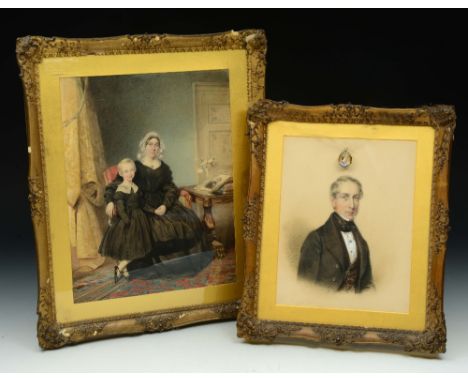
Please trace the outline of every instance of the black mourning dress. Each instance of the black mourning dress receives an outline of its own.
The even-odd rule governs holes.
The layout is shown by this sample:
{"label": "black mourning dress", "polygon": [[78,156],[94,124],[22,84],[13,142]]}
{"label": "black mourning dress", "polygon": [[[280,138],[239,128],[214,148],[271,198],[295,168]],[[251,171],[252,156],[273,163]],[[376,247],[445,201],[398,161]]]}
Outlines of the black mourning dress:
{"label": "black mourning dress", "polygon": [[153,247],[152,243],[151,228],[147,217],[142,208],[144,207],[142,197],[140,190],[135,193],[132,187],[129,193],[123,192],[119,190],[114,193],[114,200],[119,215],[112,219],[111,225],[107,229],[104,235],[99,248],[99,253],[104,256],[119,260],[132,260],[143,257],[151,252]]}
{"label": "black mourning dress", "polygon": [[[179,201],[179,191],[173,181],[172,172],[167,164],[162,162],[160,168],[154,169],[144,165],[139,161],[135,161],[137,171],[133,180],[138,186],[142,193],[145,206],[145,211],[151,228],[151,232],[153,243],[153,250],[150,256],[159,262],[159,255],[163,255],[181,251],[188,253],[190,249],[203,240],[203,232],[202,223],[194,211],[183,206]],[[122,178],[118,175],[115,180],[106,187],[105,198],[107,203],[111,202],[116,188]],[[166,213],[162,216],[158,216],[153,211],[161,205],[166,205]],[[143,263],[141,266],[148,265]]]}

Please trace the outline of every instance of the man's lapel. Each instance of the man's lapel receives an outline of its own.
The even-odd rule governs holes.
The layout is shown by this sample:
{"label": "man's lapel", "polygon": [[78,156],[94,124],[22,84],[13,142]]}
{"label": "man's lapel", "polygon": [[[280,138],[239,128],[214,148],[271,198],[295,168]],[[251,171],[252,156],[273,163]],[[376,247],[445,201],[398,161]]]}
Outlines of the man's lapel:
{"label": "man's lapel", "polygon": [[357,229],[353,230],[353,234],[355,237],[356,244],[358,248],[358,252],[360,257],[360,278],[362,277],[366,270],[368,266],[369,258],[369,254],[367,246],[365,243],[365,241],[356,226],[356,228]]}
{"label": "man's lapel", "polygon": [[343,239],[342,235],[333,222],[331,215],[330,217],[324,226],[324,231],[323,240],[325,249],[333,256],[341,267],[344,272],[349,268],[349,256],[346,249]]}

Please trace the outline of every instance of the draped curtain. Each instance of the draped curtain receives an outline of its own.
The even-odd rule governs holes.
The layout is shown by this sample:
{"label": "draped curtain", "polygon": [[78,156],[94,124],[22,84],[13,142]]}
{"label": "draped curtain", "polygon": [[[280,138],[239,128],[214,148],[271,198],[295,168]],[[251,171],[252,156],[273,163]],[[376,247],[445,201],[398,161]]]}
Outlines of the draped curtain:
{"label": "draped curtain", "polygon": [[65,144],[65,165],[67,189],[67,200],[69,212],[69,223],[73,262],[73,271],[85,272],[94,270],[104,263],[104,259],[98,253],[98,248],[106,226],[106,218],[104,208],[104,182],[103,173],[106,167],[103,145],[97,118],[89,92],[86,78],[61,78],[62,120]]}

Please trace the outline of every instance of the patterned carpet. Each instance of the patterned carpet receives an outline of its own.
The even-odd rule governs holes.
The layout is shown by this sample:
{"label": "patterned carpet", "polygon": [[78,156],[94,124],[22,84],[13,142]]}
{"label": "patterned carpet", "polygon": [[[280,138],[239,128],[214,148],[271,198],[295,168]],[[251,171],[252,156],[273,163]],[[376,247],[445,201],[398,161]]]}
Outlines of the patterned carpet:
{"label": "patterned carpet", "polygon": [[212,251],[204,252],[165,261],[159,264],[133,271],[129,280],[123,278],[115,285],[113,271],[114,263],[109,261],[101,267],[87,275],[74,280],[74,299],[75,303],[127,297],[173,290],[194,288],[235,282],[236,275],[234,250],[230,250],[222,259],[215,258]]}

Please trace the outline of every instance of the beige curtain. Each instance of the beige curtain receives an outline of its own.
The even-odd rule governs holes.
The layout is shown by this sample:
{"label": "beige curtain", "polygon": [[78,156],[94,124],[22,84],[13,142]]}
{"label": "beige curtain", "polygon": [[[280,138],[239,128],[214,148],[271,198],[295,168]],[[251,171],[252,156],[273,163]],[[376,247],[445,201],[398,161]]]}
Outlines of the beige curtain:
{"label": "beige curtain", "polygon": [[70,232],[74,271],[84,272],[94,270],[104,262],[104,258],[98,254],[98,249],[106,224],[103,195],[104,187],[103,172],[106,166],[102,141],[96,114],[87,89],[87,79],[75,78],[62,78],[61,83],[62,119],[65,144],[65,164],[67,188],[67,200],[69,208]]}

